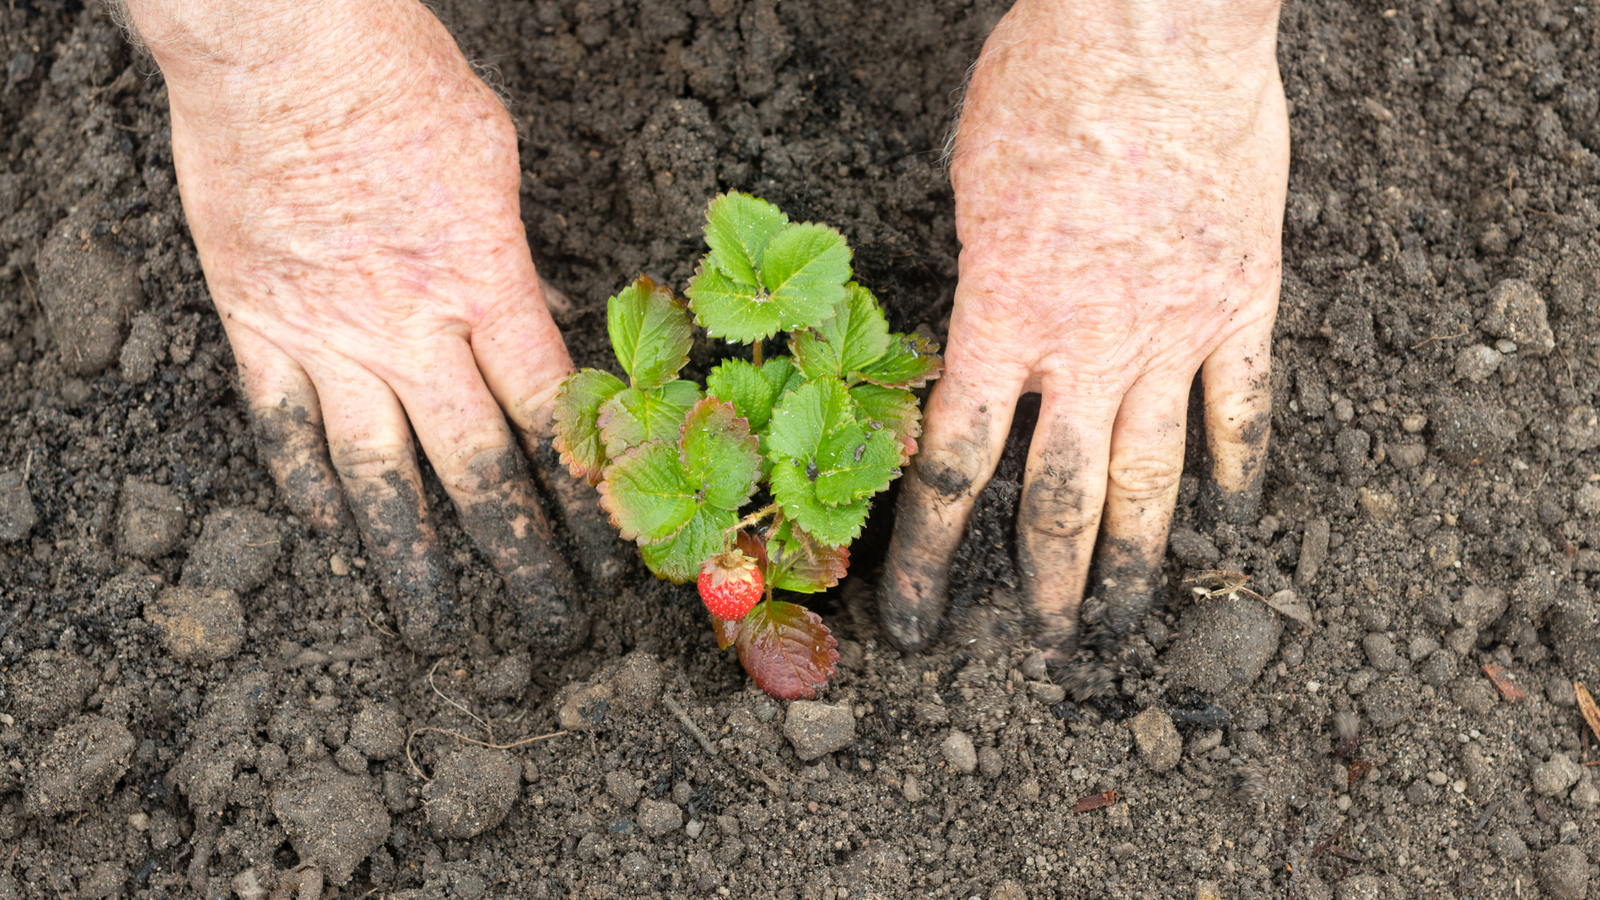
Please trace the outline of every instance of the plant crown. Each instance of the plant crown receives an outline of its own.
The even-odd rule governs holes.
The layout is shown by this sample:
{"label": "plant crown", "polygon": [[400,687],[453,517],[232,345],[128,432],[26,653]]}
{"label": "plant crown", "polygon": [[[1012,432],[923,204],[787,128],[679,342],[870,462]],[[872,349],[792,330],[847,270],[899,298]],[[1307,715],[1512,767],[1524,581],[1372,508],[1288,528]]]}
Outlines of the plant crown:
{"label": "plant crown", "polygon": [[[941,374],[937,345],[918,334],[893,334],[874,295],[851,279],[851,251],[839,231],[821,224],[793,223],[771,203],[733,191],[711,201],[704,232],[709,249],[686,290],[688,304],[643,275],[608,301],[607,330],[624,379],[597,369],[583,369],[562,382],[555,409],[555,446],[574,475],[598,486],[601,505],[624,538],[636,541],[651,572],[679,584],[696,578],[707,560],[736,544],[762,566],[768,598],[738,622],[713,621],[720,645],[738,644],[744,666],[763,688],[779,696],[811,696],[832,674],[835,642],[818,616],[796,605],[771,600],[772,588],[808,594],[834,586],[847,570],[850,544],[859,534],[873,496],[886,489],[914,453],[922,424],[919,400],[911,391]],[[690,316],[709,336],[753,348],[750,359],[728,358],[709,371],[704,386],[679,377],[695,340]],[[764,342],[786,331],[788,355],[763,359]],[[764,487],[773,502],[749,514],[746,508]]]}

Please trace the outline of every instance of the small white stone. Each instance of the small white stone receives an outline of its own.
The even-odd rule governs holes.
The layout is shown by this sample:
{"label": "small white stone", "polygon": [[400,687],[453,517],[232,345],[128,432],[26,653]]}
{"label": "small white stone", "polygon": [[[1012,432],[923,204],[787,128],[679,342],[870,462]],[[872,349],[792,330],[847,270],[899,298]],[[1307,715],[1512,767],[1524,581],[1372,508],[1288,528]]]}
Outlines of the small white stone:
{"label": "small white stone", "polygon": [[704,827],[704,822],[698,819],[693,819],[686,825],[685,830],[688,837],[692,839],[697,839],[700,835]]}

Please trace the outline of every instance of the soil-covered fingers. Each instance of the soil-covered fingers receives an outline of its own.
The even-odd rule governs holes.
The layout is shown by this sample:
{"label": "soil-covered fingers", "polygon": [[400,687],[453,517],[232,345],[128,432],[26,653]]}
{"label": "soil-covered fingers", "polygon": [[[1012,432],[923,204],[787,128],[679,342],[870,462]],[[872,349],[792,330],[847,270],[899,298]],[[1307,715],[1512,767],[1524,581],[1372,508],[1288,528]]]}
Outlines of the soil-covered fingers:
{"label": "soil-covered fingers", "polygon": [[936,636],[942,624],[947,601],[950,559],[962,539],[973,505],[998,463],[1022,385],[1021,371],[1012,377],[992,378],[963,366],[960,346],[951,346],[951,364],[927,401],[925,432],[900,489],[894,529],[879,590],[881,621],[894,643],[906,649],[919,649]]}
{"label": "soil-covered fingers", "polygon": [[1021,584],[1035,617],[1035,642],[1052,658],[1059,658],[1074,649],[1079,632],[1078,611],[1102,518],[1107,489],[1105,474],[1114,409],[1106,398],[1086,403],[1081,391],[1064,390],[1056,378],[1046,378],[1042,387],[1041,410],[1030,445],[1017,521],[1017,558]]}
{"label": "soil-covered fingers", "polygon": [[339,481],[330,460],[317,393],[307,373],[281,350],[243,327],[229,328],[229,335],[239,367],[241,381],[248,401],[258,454],[267,467],[294,513],[322,532],[337,532],[351,521]]}
{"label": "soil-covered fingers", "polygon": [[542,484],[560,506],[560,516],[575,545],[577,561],[600,592],[607,591],[625,570],[626,545],[619,540],[600,507],[597,491],[584,481],[570,477],[551,446],[551,413],[560,382],[572,371],[572,363],[549,311],[570,302],[549,284],[536,277],[529,302],[505,307],[503,313],[480,323],[472,335],[472,351],[485,384],[506,413]]}
{"label": "soil-covered fingers", "polygon": [[1095,646],[1120,637],[1138,624],[1151,605],[1178,490],[1184,457],[1188,378],[1180,373],[1165,375],[1150,372],[1134,384],[1122,399],[1111,434],[1104,506],[1091,583],[1087,585],[1081,615],[1082,641]]}
{"label": "soil-covered fingers", "polygon": [[557,652],[575,649],[588,635],[589,617],[569,564],[561,556],[532,481],[532,473],[496,399],[475,371],[473,348],[455,338],[440,339],[432,356],[433,377],[398,384],[401,400],[423,448],[459,512],[464,529],[499,572],[531,638],[544,650]]}
{"label": "soil-covered fingers", "polygon": [[405,412],[388,386],[365,370],[343,369],[314,373],[323,403],[323,414],[332,463],[338,474],[368,554],[377,562],[403,639],[414,651],[439,656],[461,646],[463,629],[454,579],[439,555],[435,530],[430,522],[421,477]]}
{"label": "soil-covered fingers", "polygon": [[1251,523],[1259,506],[1270,428],[1272,395],[1270,369],[1271,319],[1270,315],[1264,324],[1236,333],[1210,354],[1202,368],[1207,452],[1211,464],[1210,475],[1201,492],[1201,513],[1209,519],[1242,525]]}

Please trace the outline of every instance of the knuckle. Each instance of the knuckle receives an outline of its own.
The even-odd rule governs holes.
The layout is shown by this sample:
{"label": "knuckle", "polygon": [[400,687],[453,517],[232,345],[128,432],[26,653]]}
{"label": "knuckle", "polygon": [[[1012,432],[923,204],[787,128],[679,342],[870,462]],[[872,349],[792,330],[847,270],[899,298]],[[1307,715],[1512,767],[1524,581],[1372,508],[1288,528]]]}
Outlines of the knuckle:
{"label": "knuckle", "polygon": [[1133,459],[1115,461],[1107,475],[1119,498],[1136,502],[1148,502],[1162,499],[1176,490],[1181,476],[1181,465],[1168,460],[1151,457],[1137,457]]}
{"label": "knuckle", "polygon": [[511,450],[503,433],[467,434],[438,461],[437,467],[442,483],[457,501],[464,504],[504,495],[509,488],[519,483],[527,474],[521,456]]}
{"label": "knuckle", "polygon": [[330,449],[331,461],[342,479],[348,482],[361,483],[381,480],[391,473],[399,470],[408,456],[405,447],[387,441],[359,439],[339,442]]}
{"label": "knuckle", "polygon": [[1058,491],[1042,491],[1035,489],[1028,492],[1020,519],[1025,529],[1038,535],[1074,541],[1097,532],[1100,524],[1100,511],[1086,506],[1073,496],[1067,496]]}

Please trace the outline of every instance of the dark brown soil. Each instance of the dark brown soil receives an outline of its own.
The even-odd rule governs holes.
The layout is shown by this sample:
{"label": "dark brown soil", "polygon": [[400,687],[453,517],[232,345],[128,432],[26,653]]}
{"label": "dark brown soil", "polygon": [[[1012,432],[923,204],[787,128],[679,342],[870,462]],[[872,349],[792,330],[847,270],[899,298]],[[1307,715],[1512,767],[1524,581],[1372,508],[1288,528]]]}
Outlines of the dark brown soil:
{"label": "dark brown soil", "polygon": [[[174,188],[163,87],[98,8],[51,0],[0,4],[0,888],[11,898],[266,896],[286,877],[343,896],[678,897],[1584,897],[1600,853],[1600,801],[1571,681],[1600,685],[1600,401],[1600,8],[1562,3],[1432,0],[1390,9],[1338,0],[1294,0],[1283,16],[1281,52],[1295,139],[1277,347],[1275,427],[1262,517],[1248,528],[1198,522],[1196,484],[1185,483],[1164,602],[1114,664],[1113,696],[1086,705],[1064,700],[1014,627],[1007,526],[1019,472],[991,489],[958,573],[960,622],[932,652],[905,657],[882,640],[867,580],[892,505],[881,501],[851,581],[818,604],[841,636],[842,670],[820,709],[795,710],[753,691],[730,655],[717,652],[693,594],[640,577],[596,606],[592,641],[564,659],[529,657],[499,583],[446,510],[438,526],[476,637],[462,657],[422,659],[404,649],[355,537],[319,538],[287,512],[260,464]],[[562,322],[579,365],[603,365],[604,298],[638,272],[681,286],[698,255],[700,209],[716,190],[743,188],[845,231],[896,329],[943,328],[956,276],[951,194],[938,157],[963,74],[1004,5],[986,0],[692,0],[441,3],[462,46],[503,88],[524,131],[524,213],[537,262],[577,306]],[[1292,588],[1311,612],[1308,629],[1242,596],[1198,602],[1182,581],[1190,569],[1242,570],[1263,596]],[[1500,664],[1529,696],[1506,703],[1481,671]],[[1075,814],[1074,802],[1109,790],[1116,804]]]}

